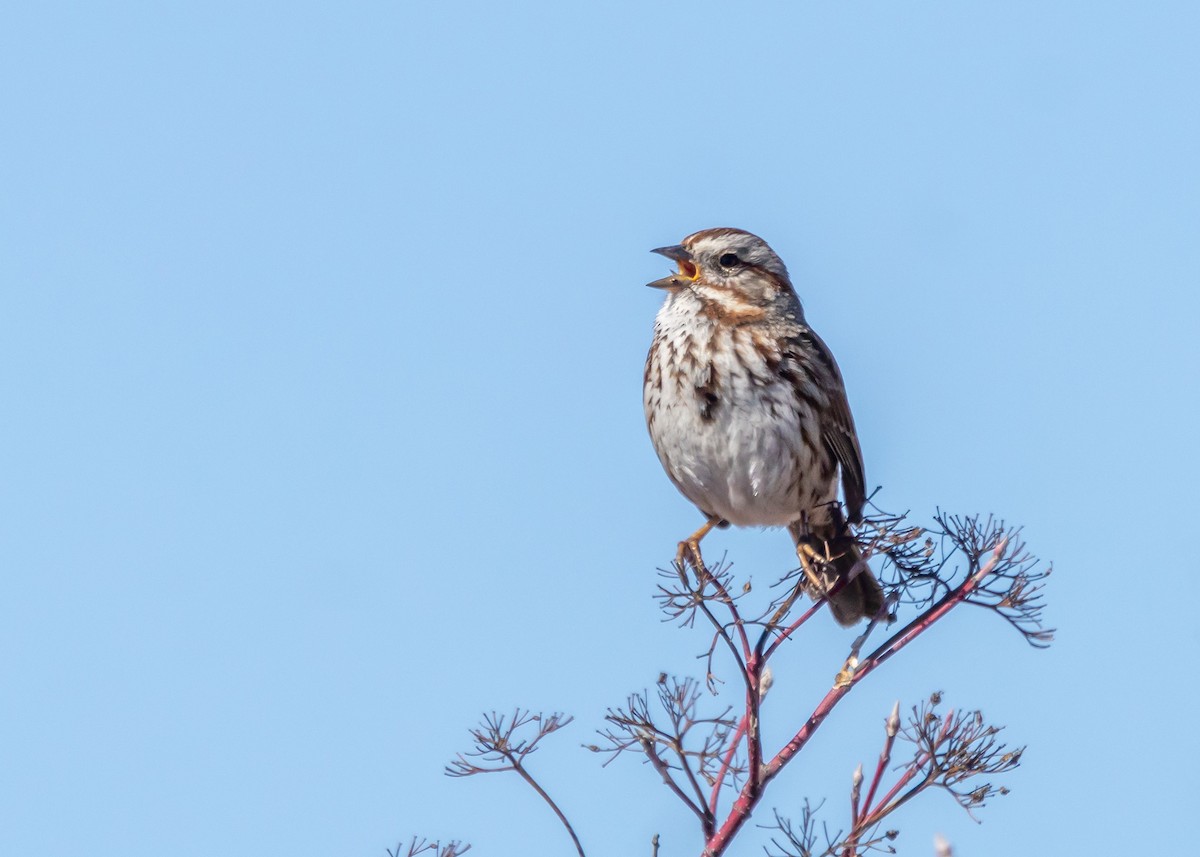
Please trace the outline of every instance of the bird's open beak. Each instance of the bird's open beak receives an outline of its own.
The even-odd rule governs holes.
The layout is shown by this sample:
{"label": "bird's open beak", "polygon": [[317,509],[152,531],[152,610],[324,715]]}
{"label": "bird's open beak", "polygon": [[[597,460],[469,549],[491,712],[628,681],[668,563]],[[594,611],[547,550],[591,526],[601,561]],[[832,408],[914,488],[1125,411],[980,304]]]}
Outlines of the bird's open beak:
{"label": "bird's open beak", "polygon": [[678,263],[679,272],[647,284],[649,287],[665,289],[678,289],[686,287],[699,278],[699,270],[690,251],[680,245],[674,245],[654,249],[650,252],[660,254]]}

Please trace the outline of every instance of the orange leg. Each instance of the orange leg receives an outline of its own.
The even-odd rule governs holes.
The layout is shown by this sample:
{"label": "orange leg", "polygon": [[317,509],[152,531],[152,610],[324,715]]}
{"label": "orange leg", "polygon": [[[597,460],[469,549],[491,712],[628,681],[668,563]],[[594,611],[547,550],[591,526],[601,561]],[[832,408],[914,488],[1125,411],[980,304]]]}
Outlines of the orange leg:
{"label": "orange leg", "polygon": [[685,540],[679,543],[676,558],[676,564],[682,570],[686,555],[690,552],[690,556],[694,568],[698,571],[706,571],[700,551],[699,542],[721,521],[721,517],[713,515],[704,524]]}

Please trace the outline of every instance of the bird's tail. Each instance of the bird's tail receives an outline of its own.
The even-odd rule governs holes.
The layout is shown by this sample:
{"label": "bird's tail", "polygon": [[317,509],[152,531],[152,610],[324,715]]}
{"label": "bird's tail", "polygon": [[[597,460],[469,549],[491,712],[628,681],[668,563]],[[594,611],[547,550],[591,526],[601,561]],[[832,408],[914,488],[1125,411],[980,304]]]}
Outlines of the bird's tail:
{"label": "bird's tail", "polygon": [[866,563],[862,561],[857,548],[851,541],[847,551],[833,561],[832,580],[825,581],[830,587],[839,580],[855,572],[857,566],[857,573],[837,592],[830,597],[829,606],[837,622],[844,626],[851,626],[863,619],[871,619],[877,616],[883,608],[884,598],[882,587]]}
{"label": "bird's tail", "polygon": [[854,540],[837,514],[827,538],[821,538],[822,527],[812,534],[799,524],[788,527],[800,551],[810,547],[818,558],[808,562],[821,581],[824,592],[811,592],[814,598],[822,596],[845,578],[850,578],[837,592],[828,597],[830,609],[836,621],[843,626],[852,626],[864,618],[870,619],[878,616],[884,605],[884,594],[881,586],[869,567],[862,559]]}

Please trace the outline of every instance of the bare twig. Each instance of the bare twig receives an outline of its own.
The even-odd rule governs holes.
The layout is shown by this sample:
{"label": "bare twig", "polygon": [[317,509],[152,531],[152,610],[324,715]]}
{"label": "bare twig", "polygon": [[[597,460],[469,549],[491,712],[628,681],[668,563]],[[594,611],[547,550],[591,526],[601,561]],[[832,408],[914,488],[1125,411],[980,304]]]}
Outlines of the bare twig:
{"label": "bare twig", "polygon": [[422,854],[431,853],[432,857],[458,857],[470,850],[471,845],[463,843],[457,840],[451,840],[443,845],[440,840],[429,841],[423,838],[419,838],[414,836],[406,846],[402,843],[397,844],[395,849],[386,848],[388,857],[417,857]]}
{"label": "bare twig", "polygon": [[[485,773],[512,771],[518,774],[549,806],[567,831],[580,857],[585,857],[585,853],[573,827],[558,805],[526,769],[523,761],[537,749],[542,739],[570,723],[574,718],[558,713],[547,715],[516,709],[510,720],[494,712],[484,715],[483,724],[470,731],[475,743],[475,750],[458,756],[446,766],[446,775],[462,777]],[[516,737],[515,732],[536,723],[535,733],[532,738]],[[476,762],[467,757],[481,760]]]}
{"label": "bare twig", "polygon": [[[700,615],[709,628],[705,681],[660,675],[654,701],[647,690],[630,695],[624,707],[607,710],[601,743],[588,748],[607,755],[605,766],[627,750],[635,750],[700,823],[706,857],[722,855],[757,807],[770,783],[801,751],[846,694],[959,605],[970,604],[995,612],[1036,648],[1049,644],[1053,632],[1042,625],[1042,587],[1048,574],[1024,548],[1019,532],[992,518],[959,517],[938,513],[931,528],[912,526],[905,517],[879,513],[865,520],[855,534],[863,574],[875,573],[885,588],[886,606],[855,641],[838,678],[789,740],[772,755],[764,753],[760,720],[763,697],[772,680],[770,664],[850,578],[838,576],[830,589],[803,610],[795,610],[807,577],[793,569],[767,589],[784,592],[753,608],[750,582],[739,585],[725,559],[709,570],[696,547],[680,548],[679,559],[661,573],[656,598],[667,619],[692,628]],[[938,714],[938,695],[915,710],[909,726],[901,731],[898,704],[886,719],[884,743],[868,779],[860,764],[852,779],[849,826],[845,835],[816,825],[813,808],[806,801],[798,826],[776,811],[772,845],[790,857],[855,857],[870,851],[891,851],[897,830],[882,830],[882,820],[929,787],[947,790],[969,813],[1004,788],[968,785],[970,778],[1006,772],[1018,764],[1022,750],[1007,751],[977,712]],[[509,721],[492,713],[473,734],[476,750],[451,762],[447,772],[459,776],[502,770],[514,770],[555,810],[582,856],[579,840],[563,814],[522,763],[544,737],[570,721],[557,714],[545,718],[517,711]],[[726,651],[743,687],[740,701],[713,714],[702,713],[702,688],[717,697],[726,685],[716,673]],[[914,754],[889,783],[888,769],[899,739],[914,744]],[[899,627],[863,657],[862,653],[876,624],[890,625],[905,612]],[[728,787],[733,798],[722,814],[721,793]],[[536,730],[531,739],[513,734],[524,726]]]}
{"label": "bare twig", "polygon": [[725,777],[732,767],[734,757],[746,732],[747,716],[744,715],[739,722],[738,726],[732,738],[729,742],[719,770],[711,789],[709,808],[711,813],[715,816],[718,804],[721,789],[724,783]]}
{"label": "bare twig", "polygon": [[[826,694],[800,730],[762,769],[761,777],[756,777],[752,759],[750,775],[727,818],[706,842],[705,855],[721,855],[746,821],[761,798],[763,789],[798,753],[849,690],[927,630],[953,608],[963,603],[975,603],[998,610],[1034,645],[1045,644],[1052,635],[1040,627],[1040,605],[1032,599],[1040,589],[1040,581],[1048,572],[1032,573],[1032,561],[1021,545],[1010,551],[1010,534],[990,519],[981,526],[976,519],[938,518],[943,534],[968,565],[968,573],[957,585],[943,584],[941,597],[867,656]],[[908,556],[908,546],[915,540],[910,529],[900,537],[882,534],[867,546],[873,550],[899,548],[906,563],[895,565],[918,577],[926,572]],[[949,557],[943,556],[933,579],[946,580],[941,574]],[[935,552],[925,549],[921,553],[924,558],[931,558]],[[912,796],[892,796],[902,802]],[[882,815],[872,817],[875,824]],[[889,539],[892,545],[880,546]],[[1006,586],[995,581],[1009,581]]]}

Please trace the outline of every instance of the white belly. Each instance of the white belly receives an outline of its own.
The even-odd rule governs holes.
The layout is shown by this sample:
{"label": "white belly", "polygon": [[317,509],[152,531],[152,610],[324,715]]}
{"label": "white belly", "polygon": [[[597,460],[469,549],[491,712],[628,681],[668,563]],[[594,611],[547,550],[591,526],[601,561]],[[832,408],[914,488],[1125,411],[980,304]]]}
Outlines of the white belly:
{"label": "white belly", "polygon": [[703,510],[718,515],[733,524],[744,526],[781,526],[796,520],[804,509],[798,493],[798,462],[805,456],[794,441],[795,429],[789,431],[767,419],[747,413],[735,420],[725,416],[706,423],[700,420],[695,409],[669,405],[659,411],[652,434],[664,468],[685,496]]}
{"label": "white belly", "polygon": [[[790,385],[771,375],[764,361],[729,331],[713,331],[710,338],[701,337],[683,341],[682,332],[663,329],[678,349],[689,348],[697,359],[684,363],[682,375],[664,377],[661,386],[647,385],[644,402],[652,440],[665,470],[684,495],[702,510],[741,526],[781,526],[797,520],[806,512],[836,498],[836,471],[821,441],[816,414],[798,400]],[[712,389],[717,399],[709,408],[701,389]]]}

